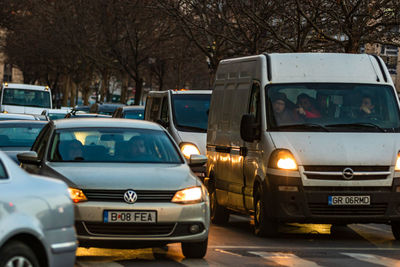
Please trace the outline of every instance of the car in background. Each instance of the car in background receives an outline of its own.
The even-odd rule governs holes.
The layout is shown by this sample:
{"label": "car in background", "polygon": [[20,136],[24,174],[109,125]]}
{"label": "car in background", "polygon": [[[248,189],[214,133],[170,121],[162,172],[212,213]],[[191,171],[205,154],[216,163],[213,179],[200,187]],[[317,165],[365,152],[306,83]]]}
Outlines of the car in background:
{"label": "car in background", "polygon": [[2,152],[0,153],[0,266],[10,267],[21,266],[37,267],[41,266],[56,267],[69,267],[74,266],[77,245],[74,224],[74,209],[66,183],[49,178],[31,175],[24,171]]}
{"label": "car in background", "polygon": [[144,118],[144,106],[124,106],[117,108],[114,112],[112,116],[113,118],[117,118],[136,119],[143,120]]}
{"label": "car in background", "polygon": [[0,150],[7,154],[10,158],[19,163],[16,156],[19,152],[29,151],[36,138],[41,130],[47,123],[47,121],[40,121],[18,120],[10,120],[8,121],[0,121]]}
{"label": "car in background", "polygon": [[72,110],[72,112],[80,111],[85,112],[89,112],[90,110],[90,106],[88,105],[76,105]]}
{"label": "car in background", "polygon": [[71,111],[67,109],[47,109],[42,111],[42,115],[48,117],[48,120],[52,120],[61,119],[65,118],[66,114],[67,114]]}
{"label": "car in background", "polygon": [[[206,254],[209,224],[209,204],[208,193],[201,181],[191,171],[179,149],[165,129],[156,124],[137,120],[117,119],[73,119],[51,121],[42,131],[32,147],[32,151],[19,154],[18,158],[22,163],[22,167],[32,173],[51,176],[64,181],[69,185],[76,207],[76,226],[80,247],[143,247],[180,242],[185,256],[191,258],[201,258]],[[187,161],[192,165],[203,165],[206,161],[206,157],[201,155],[194,155]]]}
{"label": "car in background", "polygon": [[[166,128],[180,148],[182,152],[187,160],[192,154],[199,155],[206,155],[206,142],[208,122],[208,113],[212,91],[210,90],[169,90],[165,91],[150,91],[148,94],[145,107],[145,120],[156,122]],[[204,178],[206,167],[202,166],[192,169],[199,177]]]}
{"label": "car in background", "polygon": [[123,106],[124,106],[124,104],[116,103],[94,103],[90,108],[90,113],[95,113],[108,115],[112,115],[117,108]]}
{"label": "car in background", "polygon": [[0,113],[0,121],[7,120],[39,120],[39,118],[37,116],[29,114],[10,113]]}
{"label": "car in background", "polygon": [[73,111],[65,115],[65,118],[111,118],[111,116],[109,115],[100,114],[96,113],[89,113],[78,111],[75,112]]}

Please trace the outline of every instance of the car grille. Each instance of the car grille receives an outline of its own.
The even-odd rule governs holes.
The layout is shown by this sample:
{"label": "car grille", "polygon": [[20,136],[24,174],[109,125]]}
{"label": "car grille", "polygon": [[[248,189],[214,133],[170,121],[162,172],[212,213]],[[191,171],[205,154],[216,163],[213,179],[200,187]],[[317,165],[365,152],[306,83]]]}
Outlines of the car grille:
{"label": "car grille", "polygon": [[345,180],[342,174],[344,169],[349,168],[353,169],[354,176],[348,180],[379,180],[386,179],[390,174],[390,166],[304,166],[304,174],[308,179],[329,180]]}
{"label": "car grille", "polygon": [[133,236],[156,235],[167,235],[171,234],[174,228],[175,223],[161,224],[148,224],[134,223],[136,224],[128,223],[103,223],[87,222],[83,222],[84,226],[85,226],[89,233],[93,234],[102,235],[124,235]]}
{"label": "car grille", "polygon": [[[128,190],[83,190],[84,194],[85,194],[89,201],[107,201],[124,202],[124,193]],[[140,190],[136,191],[137,197],[137,202],[170,202],[175,194],[175,191],[161,191],[163,190],[158,191],[150,190],[152,191]]]}
{"label": "car grille", "polygon": [[387,203],[375,203],[368,206],[330,206],[326,204],[316,203],[309,203],[309,208],[312,215],[330,215],[334,216],[338,215],[343,216],[356,216],[363,215],[367,216],[372,215],[385,215],[387,208]]}
{"label": "car grille", "polygon": [[344,192],[342,193],[349,192],[390,192],[392,191],[392,187],[357,187],[359,186],[352,187],[348,187],[334,186],[336,187],[328,186],[319,186],[321,187],[313,186],[306,186],[308,187],[303,187],[304,192],[308,193],[321,192]]}

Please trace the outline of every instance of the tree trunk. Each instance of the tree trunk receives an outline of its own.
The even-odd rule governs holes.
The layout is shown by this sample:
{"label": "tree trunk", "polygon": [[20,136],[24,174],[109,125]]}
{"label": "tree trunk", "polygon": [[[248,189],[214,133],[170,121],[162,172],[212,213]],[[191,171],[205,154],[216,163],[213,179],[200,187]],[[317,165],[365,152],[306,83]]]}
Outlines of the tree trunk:
{"label": "tree trunk", "polygon": [[62,100],[62,106],[66,107],[67,105],[68,107],[69,88],[70,84],[70,77],[68,74],[64,79],[63,89],[62,92],[63,93]]}
{"label": "tree trunk", "polygon": [[142,92],[143,79],[142,78],[138,78],[135,82],[136,90],[135,95],[135,99],[134,103],[135,105],[139,105],[141,104]]}
{"label": "tree trunk", "polygon": [[72,79],[70,79],[70,105],[71,107],[75,107],[75,100],[77,84],[72,81]]}
{"label": "tree trunk", "polygon": [[103,70],[102,73],[102,78],[101,91],[100,89],[101,95],[100,102],[104,102],[105,98],[108,93],[109,89],[109,77],[108,72],[107,70]]}
{"label": "tree trunk", "polygon": [[128,86],[129,82],[129,78],[128,74],[122,74],[122,78],[121,95],[120,102],[125,104],[127,101]]}

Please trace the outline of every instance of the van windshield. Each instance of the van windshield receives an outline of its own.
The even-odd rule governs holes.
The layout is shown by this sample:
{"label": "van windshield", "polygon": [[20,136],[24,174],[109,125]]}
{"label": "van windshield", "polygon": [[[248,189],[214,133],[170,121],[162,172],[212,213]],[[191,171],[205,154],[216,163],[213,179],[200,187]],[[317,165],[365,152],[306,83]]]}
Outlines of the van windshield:
{"label": "van windshield", "polygon": [[181,131],[200,132],[207,132],[208,119],[208,115],[210,103],[211,94],[186,94],[178,95],[178,94],[172,96],[173,111],[174,121],[176,128]]}
{"label": "van windshield", "polygon": [[384,85],[356,84],[312,83],[305,83],[303,84],[288,84],[272,85],[267,87],[267,103],[269,118],[269,128],[274,131],[310,131],[343,132],[398,132],[400,127],[398,103],[392,87]]}
{"label": "van windshield", "polygon": [[51,108],[50,103],[50,95],[48,91],[31,90],[25,89],[21,89],[5,88],[3,95],[3,105],[12,105],[19,106],[34,107],[47,108]]}

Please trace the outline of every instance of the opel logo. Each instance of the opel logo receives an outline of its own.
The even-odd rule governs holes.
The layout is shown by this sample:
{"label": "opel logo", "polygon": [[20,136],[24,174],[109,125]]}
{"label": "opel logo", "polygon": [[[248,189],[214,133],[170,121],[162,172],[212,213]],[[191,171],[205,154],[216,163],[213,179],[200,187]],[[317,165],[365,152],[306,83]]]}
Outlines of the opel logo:
{"label": "opel logo", "polygon": [[125,202],[130,203],[128,204],[132,204],[136,202],[137,200],[137,196],[136,192],[133,191],[133,190],[129,190],[124,193],[124,198]]}
{"label": "opel logo", "polygon": [[353,178],[354,172],[351,168],[345,168],[342,173],[343,178],[347,180],[349,180]]}

